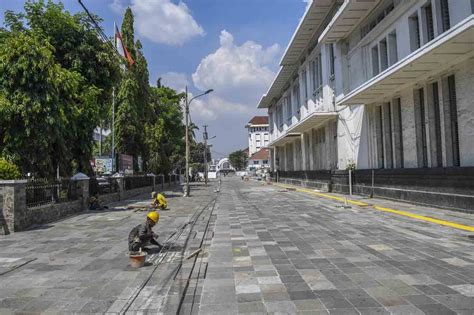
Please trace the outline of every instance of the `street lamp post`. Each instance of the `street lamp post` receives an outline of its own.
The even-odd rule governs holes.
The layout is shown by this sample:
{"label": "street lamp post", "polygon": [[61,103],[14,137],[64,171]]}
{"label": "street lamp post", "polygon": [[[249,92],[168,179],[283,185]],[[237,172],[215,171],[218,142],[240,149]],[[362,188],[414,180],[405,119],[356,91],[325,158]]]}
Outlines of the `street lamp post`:
{"label": "street lamp post", "polygon": [[186,149],[185,156],[186,164],[185,169],[186,167],[185,174],[185,182],[184,197],[189,197],[190,195],[189,176],[189,107],[192,101],[199,97],[206,95],[214,91],[212,90],[214,89],[210,89],[203,93],[196,96],[192,98],[188,102],[188,90],[186,85],[185,92],[185,139]]}

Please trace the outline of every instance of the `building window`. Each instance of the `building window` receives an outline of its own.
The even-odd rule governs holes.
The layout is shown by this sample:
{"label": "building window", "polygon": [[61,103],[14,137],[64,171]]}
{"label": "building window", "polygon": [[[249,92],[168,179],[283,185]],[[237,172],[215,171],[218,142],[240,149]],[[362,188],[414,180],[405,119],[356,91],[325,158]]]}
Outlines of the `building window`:
{"label": "building window", "polygon": [[400,98],[397,98],[392,101],[391,108],[392,123],[393,137],[393,144],[394,160],[395,158],[394,165],[395,168],[404,168],[403,153],[403,132],[402,123],[401,106],[401,102]]}
{"label": "building window", "polygon": [[451,26],[450,21],[448,0],[439,0],[438,11],[438,16],[439,24],[438,22],[440,33],[444,32],[450,29]]}
{"label": "building window", "polygon": [[291,124],[292,114],[292,107],[291,96],[285,98],[286,105],[287,117],[288,126],[289,125]]}
{"label": "building window", "polygon": [[269,112],[269,129],[270,133],[273,133],[273,127],[274,129],[273,122],[273,112]]}
{"label": "building window", "polygon": [[330,69],[330,75],[331,77],[335,75],[335,61],[334,48],[334,44],[330,44],[329,47],[329,51]]}
{"label": "building window", "polygon": [[319,53],[318,58],[318,72],[317,72],[319,80],[319,88],[318,86],[320,93],[322,90],[323,81],[322,72],[322,58],[321,53]]}
{"label": "building window", "polygon": [[383,104],[383,121],[384,135],[385,139],[384,140],[385,150],[384,154],[385,160],[384,164],[386,168],[393,168],[393,147],[392,136],[394,132],[392,123],[391,106],[390,102]]}
{"label": "building window", "polygon": [[321,94],[322,88],[322,67],[321,54],[318,54],[318,58],[317,56],[314,61],[311,62],[311,71],[312,83],[313,93],[314,95]]}
{"label": "building window", "polygon": [[380,10],[380,11],[371,21],[361,28],[361,39],[365,37],[371,30],[375,28],[375,26],[381,22],[394,8],[395,7],[394,2],[395,1],[389,1],[386,6]]}
{"label": "building window", "polygon": [[435,151],[433,156],[434,158],[431,164],[432,167],[442,167],[442,154],[441,131],[440,109],[439,98],[439,92],[438,83],[436,82],[431,85],[432,99],[432,114],[434,122],[434,142],[435,140],[434,147]]}
{"label": "building window", "polygon": [[424,89],[419,89],[415,91],[415,121],[416,137],[417,149],[418,167],[428,167],[427,156],[427,151],[426,130],[425,107],[424,93]]}
{"label": "building window", "polygon": [[380,72],[379,65],[379,58],[378,47],[377,45],[372,48],[372,75],[375,76]]}
{"label": "building window", "polygon": [[448,77],[447,81],[448,85],[448,98],[449,106],[450,132],[451,136],[450,138],[452,154],[452,158],[453,166],[460,166],[459,136],[458,123],[457,102],[455,84],[455,79],[454,75]]}
{"label": "building window", "polygon": [[375,126],[376,135],[377,151],[377,155],[378,167],[381,168],[385,168],[384,147],[383,126],[382,106],[378,106],[376,107],[375,118],[376,123]]}
{"label": "building window", "polygon": [[278,121],[278,123],[280,130],[283,128],[283,104],[280,104],[278,107],[277,115]]}
{"label": "building window", "polygon": [[253,163],[254,165],[258,165],[259,163],[259,161],[258,160],[254,160]]}
{"label": "building window", "polygon": [[316,78],[317,69],[317,64],[315,60],[314,60],[310,62],[310,71],[311,79],[312,89],[313,93],[315,91],[317,87]]}
{"label": "building window", "polygon": [[434,39],[434,28],[433,15],[431,2],[429,2],[424,8],[423,6],[424,20],[424,31],[425,39],[424,43],[426,43]]}
{"label": "building window", "polygon": [[420,33],[419,22],[418,13],[415,14],[409,18],[409,24],[410,40],[410,44],[411,50],[412,52],[420,48]]}
{"label": "building window", "polygon": [[263,160],[263,165],[268,165],[268,160]]}
{"label": "building window", "polygon": [[388,35],[388,43],[389,49],[388,47],[389,59],[389,65],[391,66],[397,62],[398,60],[397,38],[396,32],[396,30]]}
{"label": "building window", "polygon": [[303,70],[301,76],[302,74],[302,78],[303,90],[304,100],[306,100],[308,99],[308,95],[307,78],[307,71],[305,70]]}
{"label": "building window", "polygon": [[382,39],[379,44],[380,62],[381,71],[383,71],[387,69],[388,67],[388,58],[387,41],[386,39]]}
{"label": "building window", "polygon": [[293,95],[295,99],[297,112],[299,115],[300,111],[301,102],[300,95],[300,89],[299,84],[295,84],[293,88]]}

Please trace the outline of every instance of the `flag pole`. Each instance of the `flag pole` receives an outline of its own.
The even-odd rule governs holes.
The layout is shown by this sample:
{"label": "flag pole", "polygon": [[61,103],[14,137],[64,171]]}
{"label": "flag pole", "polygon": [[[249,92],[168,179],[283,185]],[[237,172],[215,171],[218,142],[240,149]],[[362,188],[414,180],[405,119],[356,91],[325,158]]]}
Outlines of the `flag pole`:
{"label": "flag pole", "polygon": [[[112,93],[112,146],[111,150],[112,156],[112,173],[114,173],[115,167],[115,86],[113,86]],[[114,41],[114,48],[116,49],[117,46],[116,41],[116,33],[115,35],[116,29],[116,24],[114,20],[114,27],[113,31]]]}

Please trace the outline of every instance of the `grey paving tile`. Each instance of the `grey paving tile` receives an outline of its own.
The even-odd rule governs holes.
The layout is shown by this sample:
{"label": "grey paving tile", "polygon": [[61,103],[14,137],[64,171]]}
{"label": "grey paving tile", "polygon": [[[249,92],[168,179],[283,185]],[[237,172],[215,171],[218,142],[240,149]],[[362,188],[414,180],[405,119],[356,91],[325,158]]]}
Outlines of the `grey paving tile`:
{"label": "grey paving tile", "polygon": [[249,302],[262,301],[262,295],[259,293],[245,293],[241,294],[237,294],[237,302],[240,303]]}
{"label": "grey paving tile", "polygon": [[259,313],[261,314],[265,312],[266,310],[265,305],[261,302],[256,301],[254,302],[250,302],[238,303],[238,309],[239,313],[247,314],[252,313]]}
{"label": "grey paving tile", "polygon": [[303,300],[314,299],[316,298],[315,294],[311,291],[290,291],[289,294],[291,300]]}
{"label": "grey paving tile", "polygon": [[456,312],[452,310],[441,304],[427,304],[429,305],[424,305],[416,306],[421,310],[426,314],[431,315],[452,315],[456,314]]}

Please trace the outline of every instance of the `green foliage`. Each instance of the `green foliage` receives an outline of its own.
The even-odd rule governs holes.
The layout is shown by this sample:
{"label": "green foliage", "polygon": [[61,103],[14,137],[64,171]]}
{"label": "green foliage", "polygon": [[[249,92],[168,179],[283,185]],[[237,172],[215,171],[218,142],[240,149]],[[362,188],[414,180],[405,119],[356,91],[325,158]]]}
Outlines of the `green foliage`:
{"label": "green foliage", "polygon": [[77,169],[90,173],[90,161],[93,145],[93,129],[102,121],[106,119],[109,111],[111,90],[119,78],[119,69],[117,59],[106,44],[102,43],[83,14],[72,15],[63,8],[62,4],[41,1],[33,2],[27,1],[25,5],[25,13],[6,12],[5,17],[6,28],[0,30],[0,154],[8,156],[25,172],[31,172],[38,176],[52,177],[59,165],[62,175],[69,175]]}
{"label": "green foliage", "polygon": [[13,164],[2,158],[0,158],[0,180],[8,180],[19,179],[21,176],[20,172],[17,166]]}
{"label": "green foliage", "polygon": [[[123,41],[136,63],[122,71],[119,66],[124,60],[111,51],[109,46],[98,38],[93,25],[83,13],[73,15],[66,11],[61,3],[40,1],[26,1],[23,12],[17,14],[8,10],[5,14],[5,28],[0,28],[0,154],[18,166],[22,173],[30,172],[39,177],[53,177],[58,166],[62,176],[67,176],[76,171],[91,173],[90,159],[97,150],[97,145],[93,140],[93,129],[100,125],[110,127],[111,119],[112,88],[117,86],[115,126],[116,152],[144,158],[147,172],[166,173],[184,164],[184,136],[183,115],[180,104],[184,96],[158,82],[158,87],[150,87],[147,62],[143,54],[141,42],[134,39],[133,14],[129,7],[126,11],[122,26]],[[110,136],[103,143],[103,154],[108,154],[111,150]]]}
{"label": "green foliage", "polygon": [[229,155],[229,161],[234,168],[239,171],[244,169],[246,167],[247,163],[248,157],[245,151],[241,150],[237,150],[239,151],[235,151],[230,154]]}
{"label": "green foliage", "polygon": [[150,87],[150,102],[149,104],[150,110],[147,116],[148,120],[145,126],[145,145],[149,159],[148,170],[154,173],[169,173],[172,169],[181,167],[184,162],[184,152],[185,148],[184,139],[184,134],[185,128],[182,122],[183,118],[183,114],[180,103],[184,96],[183,92],[179,94],[174,90],[167,87],[162,86],[160,87]]}

